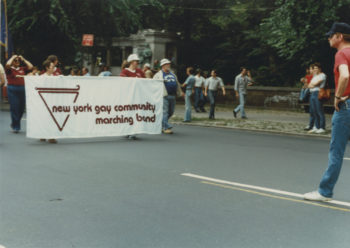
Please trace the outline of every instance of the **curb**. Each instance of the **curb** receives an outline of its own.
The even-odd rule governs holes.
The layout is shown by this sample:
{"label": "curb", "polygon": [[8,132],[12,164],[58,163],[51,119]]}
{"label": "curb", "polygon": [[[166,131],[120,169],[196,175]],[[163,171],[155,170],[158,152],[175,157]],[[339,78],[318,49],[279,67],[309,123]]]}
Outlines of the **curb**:
{"label": "curb", "polygon": [[327,135],[309,134],[303,134],[291,132],[287,132],[271,130],[266,130],[250,128],[243,128],[233,127],[223,126],[211,125],[199,123],[191,123],[175,122],[171,122],[177,125],[192,126],[208,127],[215,128],[228,129],[239,130],[249,132],[256,132],[260,133],[273,134],[291,136],[301,137],[310,138],[315,138],[331,140],[331,137]]}

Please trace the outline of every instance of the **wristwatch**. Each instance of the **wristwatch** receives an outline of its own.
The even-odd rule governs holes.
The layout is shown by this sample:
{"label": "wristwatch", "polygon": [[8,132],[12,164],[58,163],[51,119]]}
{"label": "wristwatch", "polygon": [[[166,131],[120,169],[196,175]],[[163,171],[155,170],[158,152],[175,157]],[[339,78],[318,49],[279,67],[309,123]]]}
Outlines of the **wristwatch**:
{"label": "wristwatch", "polygon": [[336,99],[340,100],[341,98],[342,97],[335,96]]}

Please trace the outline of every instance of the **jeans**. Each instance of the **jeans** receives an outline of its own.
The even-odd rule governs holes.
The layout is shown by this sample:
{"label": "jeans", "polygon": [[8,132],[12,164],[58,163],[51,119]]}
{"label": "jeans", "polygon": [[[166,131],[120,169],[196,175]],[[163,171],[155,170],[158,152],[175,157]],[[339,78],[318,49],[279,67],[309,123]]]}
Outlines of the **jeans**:
{"label": "jeans", "polygon": [[245,111],[244,109],[246,94],[242,93],[239,93],[239,100],[240,104],[236,107],[234,111],[237,113],[240,111],[241,111],[241,117],[246,117]]}
{"label": "jeans", "polygon": [[316,92],[311,92],[311,97],[310,95],[311,100],[310,101],[312,108],[313,116],[315,121],[315,125],[317,129],[321,129],[319,128],[325,129],[325,117],[323,107],[323,103],[318,99],[318,95],[319,91],[314,91]]}
{"label": "jeans", "polygon": [[8,85],[7,88],[8,95],[8,99],[10,104],[11,120],[11,126],[13,130],[18,131],[21,129],[21,119],[23,115],[25,108],[25,104],[26,100],[25,95],[25,88],[24,86],[20,86]]}
{"label": "jeans", "polygon": [[208,93],[210,104],[210,109],[209,118],[215,118],[215,114],[214,116],[215,110],[215,104],[217,95],[217,91],[211,90],[210,89]]}
{"label": "jeans", "polygon": [[197,111],[199,109],[203,110],[204,104],[205,102],[203,93],[202,88],[196,87],[195,88],[195,96],[194,107]]}
{"label": "jeans", "polygon": [[332,118],[332,137],[330,143],[330,148],[328,156],[328,167],[323,176],[320,183],[318,191],[322,195],[326,197],[332,197],[334,187],[338,179],[341,169],[344,155],[347,143],[350,136],[350,100],[345,101],[347,102],[339,104],[340,109],[339,113],[335,111]]}
{"label": "jeans", "polygon": [[172,128],[172,127],[168,122],[169,118],[173,115],[175,108],[176,101],[176,97],[171,95],[170,95],[163,97],[163,114],[162,127],[164,130]]}
{"label": "jeans", "polygon": [[191,102],[192,89],[187,89],[185,93],[185,112],[184,121],[191,121],[191,111],[192,107]]}

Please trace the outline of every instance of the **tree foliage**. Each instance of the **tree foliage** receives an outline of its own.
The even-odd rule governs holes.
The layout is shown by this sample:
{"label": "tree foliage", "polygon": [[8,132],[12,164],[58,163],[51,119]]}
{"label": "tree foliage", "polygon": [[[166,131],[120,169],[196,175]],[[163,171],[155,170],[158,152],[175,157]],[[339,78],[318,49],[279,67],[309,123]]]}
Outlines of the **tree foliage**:
{"label": "tree foliage", "polygon": [[257,83],[261,85],[295,85],[304,72],[304,67],[315,61],[321,61],[327,74],[331,76],[334,50],[330,49],[325,34],[334,21],[350,22],[350,0],[311,0],[307,1],[289,0],[172,0],[11,0],[7,2],[9,19],[16,49],[39,65],[48,54],[56,54],[67,64],[72,64],[80,51],[81,34],[90,33],[104,40],[105,44],[110,45],[113,37],[127,36],[144,28],[164,29],[177,34],[178,59],[180,76],[186,66],[193,66],[208,70],[216,68],[226,83],[232,83],[241,65],[250,67]]}
{"label": "tree foliage", "polygon": [[37,58],[35,62],[39,63],[49,54],[53,53],[59,55],[67,63],[72,63],[76,54],[80,49],[80,45],[82,34],[87,33],[92,33],[96,36],[104,40],[106,44],[110,44],[112,37],[126,36],[144,27],[142,17],[144,8],[158,8],[162,6],[157,0],[48,0],[14,0],[8,2],[9,24],[14,38],[14,42],[19,51],[17,52],[25,52],[29,57]]}

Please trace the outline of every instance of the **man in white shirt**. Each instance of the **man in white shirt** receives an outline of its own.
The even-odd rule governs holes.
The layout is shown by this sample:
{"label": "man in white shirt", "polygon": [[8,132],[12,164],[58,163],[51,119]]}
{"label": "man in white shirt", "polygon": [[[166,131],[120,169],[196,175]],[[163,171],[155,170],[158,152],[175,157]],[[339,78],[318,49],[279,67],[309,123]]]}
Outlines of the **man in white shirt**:
{"label": "man in white shirt", "polygon": [[223,92],[223,96],[227,95],[226,94],[226,93],[223,81],[222,80],[220,77],[217,77],[217,73],[216,70],[212,70],[211,75],[212,76],[208,79],[206,88],[205,89],[205,96],[209,96],[210,104],[210,108],[209,119],[215,119],[215,105],[217,94],[219,88],[220,86]]}

